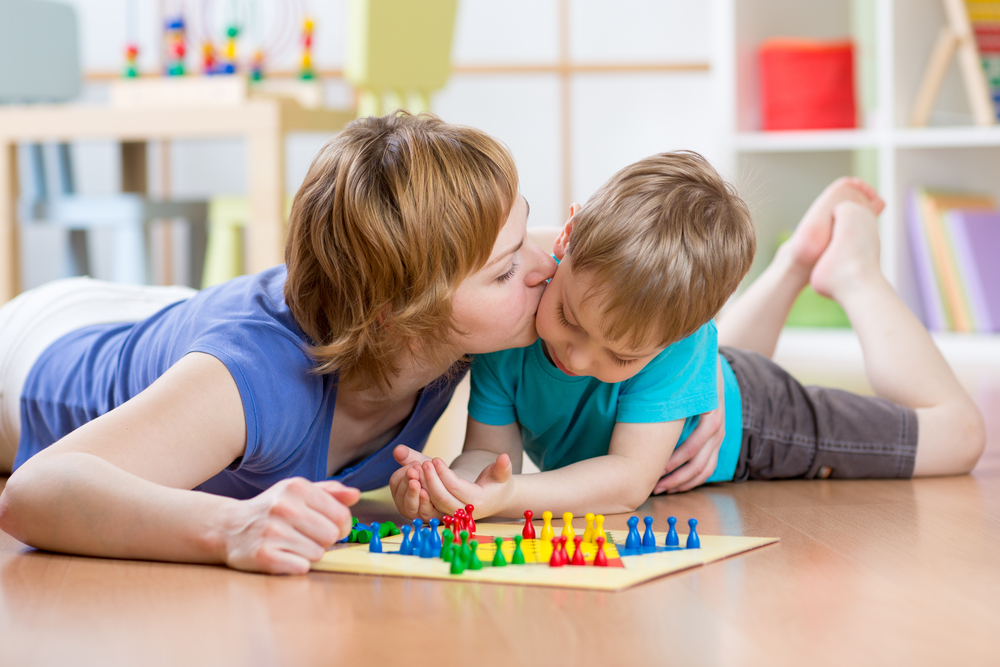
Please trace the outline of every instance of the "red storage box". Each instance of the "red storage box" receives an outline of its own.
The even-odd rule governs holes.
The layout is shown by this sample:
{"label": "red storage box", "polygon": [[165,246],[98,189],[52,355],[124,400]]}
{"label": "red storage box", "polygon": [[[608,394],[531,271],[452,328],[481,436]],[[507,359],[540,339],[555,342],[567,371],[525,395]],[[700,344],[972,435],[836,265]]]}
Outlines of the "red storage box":
{"label": "red storage box", "polygon": [[851,41],[820,41],[797,39],[772,39],[761,44],[759,52],[761,109],[763,130],[790,130],[852,128],[856,127],[856,112],[854,88],[853,45]]}

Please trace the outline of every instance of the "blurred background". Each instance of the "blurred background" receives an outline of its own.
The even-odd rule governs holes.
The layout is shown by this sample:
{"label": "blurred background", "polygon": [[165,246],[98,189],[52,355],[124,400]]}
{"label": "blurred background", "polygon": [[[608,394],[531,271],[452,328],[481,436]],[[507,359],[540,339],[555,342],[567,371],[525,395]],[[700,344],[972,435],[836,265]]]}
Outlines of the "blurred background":
{"label": "blurred background", "polygon": [[[853,173],[873,183],[888,204],[880,220],[883,270],[978,398],[1000,404],[1000,277],[994,257],[1000,255],[1000,126],[1000,0],[970,0],[512,0],[0,0],[0,263],[2,297],[75,272],[106,279],[205,286],[282,261],[283,213],[318,149],[349,119],[394,108],[429,109],[448,121],[480,127],[508,144],[517,163],[533,226],[560,225],[572,201],[581,202],[617,169],[650,153],[683,148],[702,152],[750,203],[758,227],[759,253],[750,277],[757,275],[812,201],[833,178]],[[776,356],[801,379],[867,391],[859,346],[837,305],[808,291],[796,304]]]}
{"label": "blurred background", "polygon": [[[518,163],[523,193],[531,203],[531,225],[561,225],[570,201],[581,201],[618,168],[656,151],[688,147],[718,158],[720,121],[710,65],[712,34],[711,3],[655,0],[608,3],[595,0],[512,0],[501,2],[466,0],[456,4],[450,75],[444,88],[431,96],[431,110],[448,121],[476,126],[506,142]],[[85,81],[78,101],[105,105],[110,82],[121,77],[127,43],[138,46],[138,72],[154,76],[163,70],[164,24],[181,6],[153,0],[73,0],[80,29],[79,53]],[[168,161],[161,158],[162,144],[151,142],[148,153],[149,191],[155,194],[167,186],[172,197],[194,199],[247,192],[246,148],[240,139],[171,140]],[[344,0],[308,2],[305,12],[315,20],[313,65],[322,84],[325,105],[347,109],[355,103],[354,88],[344,77],[348,7]],[[118,192],[121,166],[116,141],[72,141],[77,191],[90,195]],[[24,237],[23,287],[31,287],[61,275],[60,254],[52,250],[61,240],[56,231],[26,227]],[[286,192],[295,192],[318,148],[330,137],[329,133],[295,133],[286,142]],[[259,13],[259,32],[273,32],[284,10],[297,25],[304,16],[301,2],[242,2]],[[268,59],[266,77],[290,78],[296,74],[301,51],[294,42]],[[236,2],[201,2],[220,36],[229,20],[227,12]],[[189,72],[198,72],[198,43],[188,44]],[[98,262],[93,273],[106,278],[112,271]],[[249,61],[249,44],[240,46]]]}

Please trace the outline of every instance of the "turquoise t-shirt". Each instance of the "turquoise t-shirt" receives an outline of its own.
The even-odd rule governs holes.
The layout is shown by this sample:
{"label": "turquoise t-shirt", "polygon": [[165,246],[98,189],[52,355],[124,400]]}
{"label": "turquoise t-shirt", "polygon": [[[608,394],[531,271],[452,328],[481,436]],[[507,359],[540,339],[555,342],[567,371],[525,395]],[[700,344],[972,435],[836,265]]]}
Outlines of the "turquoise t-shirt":
{"label": "turquoise t-shirt", "polygon": [[740,448],[742,416],[738,384],[730,366],[718,353],[716,328],[713,320],[688,337],[670,345],[633,377],[620,383],[604,383],[592,377],[565,375],[546,358],[540,339],[531,346],[476,356],[472,364],[469,415],[479,422],[490,425],[520,424],[525,452],[542,471],[551,470],[594,457],[607,455],[615,422],[655,423],[686,419],[679,442],[683,442],[695,428],[700,414],[715,409],[718,405],[716,358],[722,365],[726,413],[726,433],[715,470],[708,482],[727,481],[733,478]]}

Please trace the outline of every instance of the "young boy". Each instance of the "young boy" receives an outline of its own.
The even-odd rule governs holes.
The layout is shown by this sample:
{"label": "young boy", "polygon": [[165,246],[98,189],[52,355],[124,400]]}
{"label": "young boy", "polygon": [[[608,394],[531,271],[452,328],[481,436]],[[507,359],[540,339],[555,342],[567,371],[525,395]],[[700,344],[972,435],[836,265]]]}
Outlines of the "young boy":
{"label": "young boy", "polygon": [[[612,513],[634,511],[652,492],[676,443],[691,433],[697,416],[716,406],[716,358],[723,378],[725,434],[710,481],[807,477],[902,477],[967,472],[976,462],[985,442],[982,418],[923,328],[880,273],[875,216],[883,206],[874,191],[854,179],[839,180],[821,196],[772,265],[726,317],[722,340],[770,354],[791,303],[808,278],[815,290],[842,304],[861,340],[869,380],[878,397],[863,397],[836,390],[802,386],[760,353],[718,346],[713,318],[748,270],[754,251],[753,225],[745,205],[699,155],[684,152],[653,156],[621,170],[581,208],[575,206],[553,250],[561,262],[539,305],[536,324],[540,338],[531,347],[478,356],[473,363],[469,425],[464,450],[449,469],[441,460],[409,462],[392,477],[392,492],[402,515],[430,518],[472,503],[478,516],[519,516],[525,508]],[[523,448],[543,472],[536,475],[514,474]],[[400,446],[396,460],[407,462],[410,452]]]}

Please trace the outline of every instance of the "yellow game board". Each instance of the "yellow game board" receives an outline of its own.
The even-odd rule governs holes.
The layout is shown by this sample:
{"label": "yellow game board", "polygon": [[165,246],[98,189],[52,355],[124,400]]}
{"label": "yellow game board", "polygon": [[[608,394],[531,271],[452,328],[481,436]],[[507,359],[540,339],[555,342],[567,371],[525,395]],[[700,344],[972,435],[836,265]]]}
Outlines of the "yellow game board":
{"label": "yellow game board", "polygon": [[[524,549],[530,564],[493,568],[489,564],[495,553],[492,537],[511,537],[521,533],[521,525],[478,522],[476,533],[480,540],[478,554],[485,566],[482,570],[466,570],[460,575],[450,575],[450,565],[439,558],[427,559],[390,553],[398,548],[402,536],[387,537],[382,540],[386,553],[370,553],[367,544],[339,545],[326,553],[321,561],[313,564],[312,569],[334,572],[525,585],[607,590],[621,590],[669,574],[716,561],[777,542],[779,538],[736,537],[700,535],[701,548],[629,556],[622,558],[623,567],[596,567],[592,565],[592,553],[584,552],[589,557],[587,566],[548,567],[546,554],[552,553],[550,546],[539,543]],[[612,543],[605,546],[609,558],[617,556],[614,545],[624,545],[626,531],[605,531]],[[503,551],[508,558],[513,549],[512,543],[504,542]],[[666,533],[655,533],[658,545],[664,543]],[[537,549],[537,556],[528,556],[529,549]],[[682,534],[679,541],[683,545],[687,536]]]}

